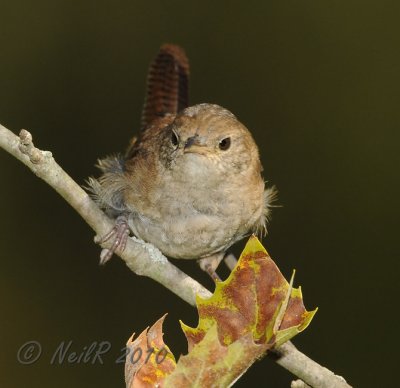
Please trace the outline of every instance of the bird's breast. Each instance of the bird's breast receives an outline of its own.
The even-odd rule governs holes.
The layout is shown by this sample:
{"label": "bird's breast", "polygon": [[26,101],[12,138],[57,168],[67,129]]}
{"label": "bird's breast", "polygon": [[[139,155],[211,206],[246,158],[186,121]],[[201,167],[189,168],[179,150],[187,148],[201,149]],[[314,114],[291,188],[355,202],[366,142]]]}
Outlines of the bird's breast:
{"label": "bird's breast", "polygon": [[140,210],[140,205],[137,212],[132,213],[130,220],[130,226],[134,234],[138,237],[157,246],[164,254],[170,257],[188,259],[194,259],[207,256],[220,251],[224,251],[235,242],[244,237],[254,226],[255,220],[259,219],[263,210],[263,197],[262,192],[254,198],[254,192],[250,198],[246,191],[240,192],[237,187],[222,184],[209,186],[210,180],[181,184],[170,182],[168,188],[152,198],[153,207]]}

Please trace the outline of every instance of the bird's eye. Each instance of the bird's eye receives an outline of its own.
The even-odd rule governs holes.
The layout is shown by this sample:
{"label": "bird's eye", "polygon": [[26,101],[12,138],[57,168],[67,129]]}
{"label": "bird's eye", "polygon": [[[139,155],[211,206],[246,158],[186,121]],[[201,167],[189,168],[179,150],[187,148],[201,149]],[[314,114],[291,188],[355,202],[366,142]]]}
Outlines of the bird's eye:
{"label": "bird's eye", "polygon": [[222,150],[228,150],[231,144],[231,139],[232,138],[228,137],[223,139],[219,142],[219,149]]}
{"label": "bird's eye", "polygon": [[177,146],[179,142],[177,134],[172,129],[171,136],[171,142],[174,147],[176,147]]}

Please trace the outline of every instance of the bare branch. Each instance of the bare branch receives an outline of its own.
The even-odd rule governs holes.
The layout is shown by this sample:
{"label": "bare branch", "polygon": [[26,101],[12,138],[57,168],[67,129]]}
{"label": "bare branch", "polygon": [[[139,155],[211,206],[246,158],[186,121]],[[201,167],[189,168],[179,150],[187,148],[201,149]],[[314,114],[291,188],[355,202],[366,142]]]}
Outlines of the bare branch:
{"label": "bare branch", "polygon": [[301,352],[289,341],[288,341],[275,350],[271,355],[276,361],[280,365],[302,380],[306,384],[304,387],[308,386],[322,388],[347,388],[352,387],[348,384],[347,384],[344,378],[335,374],[326,368],[320,365]]}
{"label": "bare branch", "polygon": [[[23,163],[61,195],[82,217],[98,235],[103,235],[110,231],[115,224],[102,212],[89,196],[55,161],[51,152],[38,150],[33,144],[31,134],[25,130],[21,130],[19,137],[15,135],[4,126],[0,125],[0,146]],[[196,295],[206,298],[212,294],[196,281],[184,273],[168,261],[157,248],[134,237],[128,239],[126,247],[123,253],[117,251],[118,255],[124,260],[129,268],[137,274],[149,277],[166,287],[194,307]],[[351,388],[343,379],[315,362],[299,351],[290,342],[284,344],[276,350],[273,356],[277,363],[304,381],[307,385],[324,388],[328,387]],[[102,244],[102,248],[110,248],[111,242]]]}

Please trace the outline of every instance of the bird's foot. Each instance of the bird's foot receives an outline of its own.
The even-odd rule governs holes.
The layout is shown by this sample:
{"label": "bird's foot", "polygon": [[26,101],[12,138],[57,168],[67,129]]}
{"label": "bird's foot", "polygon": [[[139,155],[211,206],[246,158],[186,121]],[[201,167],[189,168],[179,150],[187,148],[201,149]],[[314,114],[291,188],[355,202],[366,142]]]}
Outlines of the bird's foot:
{"label": "bird's foot", "polygon": [[127,217],[125,215],[121,215],[116,218],[114,227],[106,234],[103,236],[95,236],[95,243],[101,244],[110,240],[113,239],[113,243],[111,247],[103,249],[100,255],[100,265],[104,265],[108,261],[109,261],[114,253],[118,250],[121,252],[123,252],[126,246],[127,240],[130,232],[129,229]]}
{"label": "bird's foot", "polygon": [[209,275],[215,282],[218,281],[222,281],[216,272],[216,270],[218,266],[224,257],[225,256],[225,252],[221,252],[210,256],[202,258],[197,261],[199,265],[202,270],[209,274]]}

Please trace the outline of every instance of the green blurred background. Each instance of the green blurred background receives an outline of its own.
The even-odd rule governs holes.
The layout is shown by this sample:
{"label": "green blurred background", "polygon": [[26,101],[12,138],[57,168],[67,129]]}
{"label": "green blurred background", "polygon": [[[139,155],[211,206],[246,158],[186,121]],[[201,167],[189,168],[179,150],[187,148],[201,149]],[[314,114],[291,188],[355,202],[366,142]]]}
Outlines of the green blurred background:
{"label": "green blurred background", "polygon": [[[191,102],[215,102],[233,111],[252,131],[261,149],[266,179],[278,187],[280,208],[275,209],[265,245],[287,278],[297,268],[296,284],[302,284],[306,307],[320,309],[310,327],[293,342],[312,358],[346,378],[355,387],[393,387],[398,363],[398,305],[395,284],[398,275],[399,165],[399,3],[395,1],[224,1],[97,1],[3,0],[0,4],[0,122],[15,132],[24,127],[32,132],[37,146],[52,151],[57,161],[81,185],[87,176],[95,174],[95,158],[124,149],[130,137],[138,130],[148,64],[164,41],[183,45],[192,63]],[[0,149],[0,239],[1,243],[0,298],[0,387],[123,387],[123,365],[114,363],[131,332],[139,332],[168,311],[164,338],[176,355],[187,351],[177,319],[196,325],[196,311],[155,282],[132,274],[120,259],[114,258],[104,269],[98,266],[99,249],[93,242],[93,232],[61,198],[20,163]],[[73,341],[72,349],[78,352],[95,341],[109,340],[112,346],[102,365],[50,365],[49,359],[61,341]],[[257,362],[236,386],[289,387],[292,376],[268,358]],[[34,365],[20,365],[16,357],[19,347],[28,340],[40,341],[44,353]],[[211,283],[193,262],[177,264],[209,287]]]}

